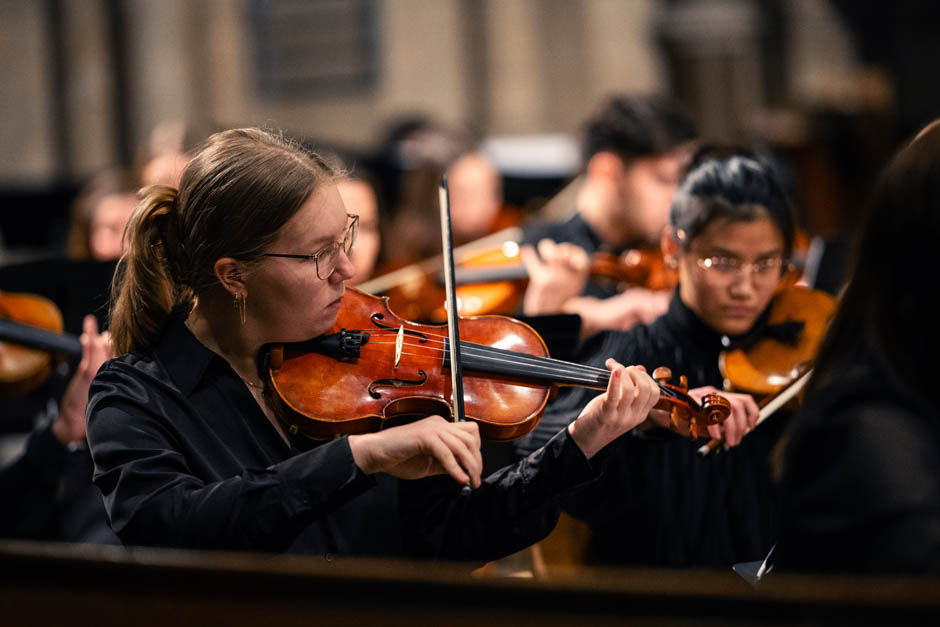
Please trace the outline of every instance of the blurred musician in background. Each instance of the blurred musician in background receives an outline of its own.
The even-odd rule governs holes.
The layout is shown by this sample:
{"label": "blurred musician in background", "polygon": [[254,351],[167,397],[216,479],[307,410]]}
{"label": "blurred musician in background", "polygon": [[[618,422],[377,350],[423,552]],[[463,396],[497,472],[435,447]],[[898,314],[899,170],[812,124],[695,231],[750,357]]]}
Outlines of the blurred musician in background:
{"label": "blurred musician in background", "polygon": [[[724,387],[718,358],[728,348],[748,343],[775,331],[767,321],[768,308],[783,278],[796,233],[791,208],[771,166],[751,153],[734,149],[701,149],[672,200],[669,225],[662,238],[663,252],[677,264],[680,282],[667,312],[650,325],[639,325],[628,331],[605,331],[584,342],[575,361],[596,365],[605,354],[653,369],[667,365],[675,378],[685,374],[693,396]],[[733,415],[725,422],[723,439],[732,449],[703,457],[697,451],[714,432],[693,441],[651,421],[617,443],[618,454],[603,482],[570,499],[565,509],[591,527],[586,559],[593,564],[729,568],[735,563],[762,559],[775,539],[775,496],[768,458],[785,421],[773,420],[741,439],[757,423],[758,407],[750,394],[725,394],[733,403]],[[539,446],[546,435],[566,424],[595,393],[570,387],[559,394],[531,435],[515,444],[522,455]]]}
{"label": "blurred musician in background", "polygon": [[[85,440],[85,411],[90,383],[102,363],[112,356],[108,333],[99,333],[95,317],[90,315],[84,319],[84,331],[81,336],[82,357],[59,402],[50,404],[27,439],[23,450],[0,469],[0,536],[42,540],[100,543],[119,543],[108,525],[100,493],[91,482],[93,466]],[[4,419],[13,418],[8,413]]]}
{"label": "blurred musician in background", "polygon": [[529,285],[524,298],[523,313],[529,315],[563,312],[580,314],[584,336],[608,328],[625,329],[638,322],[650,322],[667,309],[670,293],[634,289],[618,294],[616,287],[588,279],[590,255],[597,252],[619,253],[632,248],[657,250],[660,238],[667,221],[669,206],[683,167],[691,154],[697,134],[694,125],[678,105],[662,97],[618,94],[608,98],[584,124],[583,153],[584,166],[583,183],[577,194],[575,212],[567,221],[526,228],[522,256],[529,275]]}

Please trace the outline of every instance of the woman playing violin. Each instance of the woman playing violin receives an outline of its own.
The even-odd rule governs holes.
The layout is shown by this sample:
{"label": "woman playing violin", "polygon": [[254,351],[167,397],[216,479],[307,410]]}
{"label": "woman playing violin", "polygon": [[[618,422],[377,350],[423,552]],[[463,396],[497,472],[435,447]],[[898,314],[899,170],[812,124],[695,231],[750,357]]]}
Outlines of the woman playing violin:
{"label": "woman playing violin", "polygon": [[281,137],[256,129],[242,129],[213,134],[185,169],[180,187],[147,187],[129,225],[127,247],[116,274],[111,329],[118,358],[106,363],[91,386],[88,414],[88,437],[96,468],[94,480],[102,492],[113,530],[128,544],[298,552],[325,555],[387,555],[487,560],[511,553],[546,535],[558,517],[558,499],[597,478],[606,444],[644,420],[659,396],[655,382],[640,368],[613,364],[608,390],[586,406],[578,418],[527,459],[483,478],[477,424],[449,422],[436,415],[376,432],[317,442],[290,434],[276,414],[256,359],[264,344],[307,340],[323,333],[336,321],[347,281],[355,271],[348,257],[356,237],[357,217],[346,213],[327,164]]}
{"label": "woman playing violin", "polygon": [[[680,280],[667,312],[650,325],[640,325],[628,331],[605,331],[583,343],[580,361],[597,364],[603,354],[652,367],[665,364],[676,374],[686,374],[692,397],[723,386],[718,355],[728,347],[764,332],[766,312],[782,278],[794,237],[794,225],[787,199],[770,166],[746,152],[703,148],[695,158],[671,203],[670,223],[662,239],[663,253],[676,264]],[[701,457],[695,452],[699,444],[658,427],[621,439],[617,468],[609,473],[609,483],[583,493],[569,503],[571,513],[587,521],[593,531],[589,559],[613,563],[681,567],[728,567],[736,562],[762,559],[772,542],[773,489],[765,458],[777,430],[763,426],[742,442],[741,438],[757,421],[758,409],[751,395],[725,394],[732,402],[732,414],[722,427],[727,445],[742,444],[717,456]],[[568,422],[591,397],[591,392],[571,389],[560,395],[532,436],[517,447],[523,451],[539,445],[551,431]]]}
{"label": "woman playing violin", "polygon": [[791,425],[783,459],[780,536],[775,551],[775,570],[813,572],[940,573],[940,405],[935,394],[937,351],[940,347],[933,286],[930,268],[937,268],[936,243],[940,228],[940,120],[934,120],[894,156],[883,172],[874,191],[856,243],[854,268],[819,351],[802,410]]}

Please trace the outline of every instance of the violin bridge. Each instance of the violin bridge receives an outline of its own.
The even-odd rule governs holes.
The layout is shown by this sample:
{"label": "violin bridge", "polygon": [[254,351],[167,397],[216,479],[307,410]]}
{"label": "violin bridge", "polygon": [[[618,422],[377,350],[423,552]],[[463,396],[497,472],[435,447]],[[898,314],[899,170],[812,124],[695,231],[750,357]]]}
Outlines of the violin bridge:
{"label": "violin bridge", "polygon": [[399,329],[397,334],[395,346],[395,360],[394,364],[393,369],[397,369],[400,363],[402,352],[404,333],[404,328],[402,324]]}

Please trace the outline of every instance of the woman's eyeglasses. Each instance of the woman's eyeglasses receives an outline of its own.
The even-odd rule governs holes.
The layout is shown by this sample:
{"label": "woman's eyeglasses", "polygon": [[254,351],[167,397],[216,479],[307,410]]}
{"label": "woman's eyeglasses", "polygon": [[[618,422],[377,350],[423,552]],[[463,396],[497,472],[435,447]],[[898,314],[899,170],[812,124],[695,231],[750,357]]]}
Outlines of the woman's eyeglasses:
{"label": "woman's eyeglasses", "polygon": [[758,278],[778,278],[782,268],[786,265],[786,261],[780,256],[766,257],[752,263],[744,263],[739,258],[715,255],[696,259],[698,266],[709,273],[726,278],[730,278],[746,270],[750,271],[752,275]]}
{"label": "woman's eyeglasses", "polygon": [[307,260],[314,260],[318,278],[322,280],[328,279],[334,273],[339,257],[340,250],[349,258],[354,245],[358,228],[359,215],[347,214],[347,218],[352,221],[345,230],[342,242],[334,241],[316,253],[308,254],[263,253],[262,256],[271,257],[291,258]]}

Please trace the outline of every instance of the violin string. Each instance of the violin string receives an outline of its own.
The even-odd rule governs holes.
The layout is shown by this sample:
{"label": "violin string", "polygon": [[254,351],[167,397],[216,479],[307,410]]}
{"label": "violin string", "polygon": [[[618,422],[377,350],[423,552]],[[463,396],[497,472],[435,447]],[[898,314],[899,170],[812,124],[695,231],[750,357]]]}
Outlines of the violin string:
{"label": "violin string", "polygon": [[[533,355],[462,341],[461,348],[465,347],[477,356],[483,356],[489,354],[500,357],[507,363],[516,363],[520,365],[533,365],[540,367],[551,365],[560,371],[576,374],[586,374],[590,373],[600,375],[608,373],[607,369],[568,362],[547,357]],[[444,345],[443,341],[432,339],[423,342],[406,338],[405,343],[410,344],[415,341],[421,346],[436,350],[426,342]],[[384,331],[375,335],[387,337],[398,336],[396,331]],[[433,334],[426,334],[431,338],[438,337]],[[439,352],[446,352],[445,348],[440,348]],[[509,361],[511,357],[515,362]]]}
{"label": "violin string", "polygon": [[[689,396],[680,391],[664,385],[656,381],[657,384],[661,391],[662,395],[685,403],[697,409],[697,402]],[[437,349],[428,346],[429,350],[422,353],[408,352],[404,351],[400,354],[419,358],[437,359],[439,354],[445,351]],[[543,372],[536,374],[542,374],[551,379],[553,375],[559,373],[550,369],[543,369]],[[598,383],[606,384],[609,379],[609,371],[604,371],[598,373],[604,375]],[[394,344],[391,342],[374,342],[378,345],[389,345]],[[417,346],[424,348],[423,345],[418,344]],[[465,352],[462,354],[466,355],[469,353]],[[414,343],[409,346],[415,346]],[[430,355],[427,353],[435,353]],[[370,361],[378,361],[374,359]]]}
{"label": "violin string", "polygon": [[[541,357],[462,341],[461,346],[465,355],[474,356],[530,368],[534,368],[538,374],[551,375],[564,374],[586,376],[594,375],[600,378],[599,383],[607,383],[610,371],[597,367],[571,363],[546,357]],[[425,342],[412,338],[403,340],[403,346],[426,348],[428,353],[446,354],[447,350],[427,344],[443,343],[431,338]],[[686,394],[656,381],[663,395],[697,406],[697,402]],[[397,330],[384,330],[369,334],[382,339],[396,337],[396,341],[375,341],[374,345],[393,344],[397,342]],[[419,357],[427,356],[420,353],[401,353]],[[430,338],[440,337],[435,334],[424,334]]]}
{"label": "violin string", "polygon": [[[465,355],[493,362],[506,364],[527,369],[527,373],[531,373],[533,369],[537,372],[552,375],[563,375],[585,377],[609,377],[609,371],[603,369],[571,363],[544,357],[535,356],[524,353],[519,353],[472,343],[462,342],[461,346]],[[405,341],[403,345],[423,348],[432,353],[447,354],[446,349],[441,349],[418,342]],[[392,342],[377,341],[373,344],[391,344]]]}

